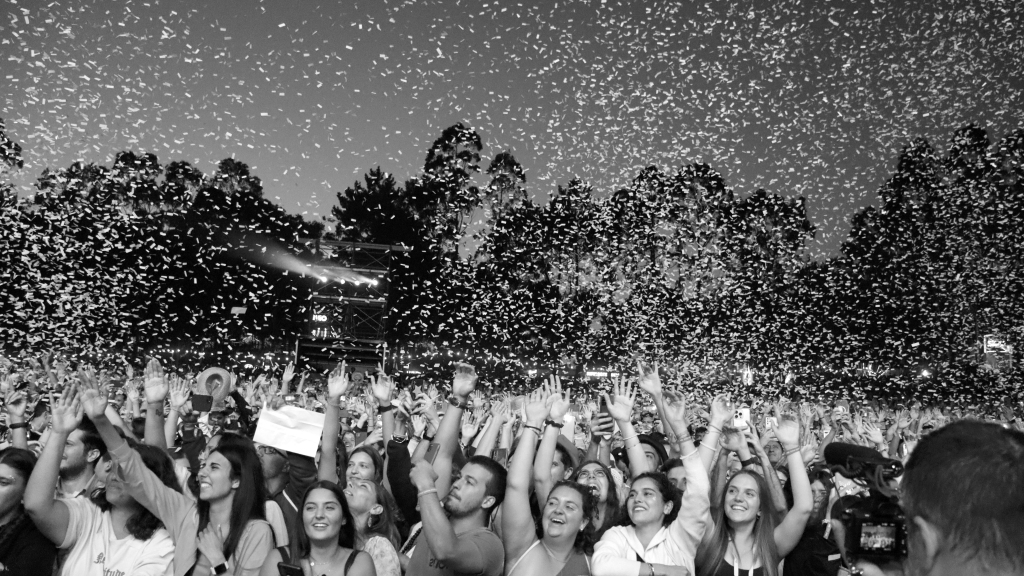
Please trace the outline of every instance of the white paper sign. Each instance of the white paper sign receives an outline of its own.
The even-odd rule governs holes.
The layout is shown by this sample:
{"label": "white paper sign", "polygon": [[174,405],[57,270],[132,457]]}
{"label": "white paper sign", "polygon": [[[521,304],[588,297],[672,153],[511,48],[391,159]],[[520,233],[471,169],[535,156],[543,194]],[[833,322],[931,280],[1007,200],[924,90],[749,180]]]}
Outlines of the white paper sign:
{"label": "white paper sign", "polygon": [[321,439],[325,418],[325,414],[286,405],[278,410],[269,410],[265,404],[259,418],[255,434],[253,439],[255,443],[267,445],[278,449],[311,457],[315,457]]}

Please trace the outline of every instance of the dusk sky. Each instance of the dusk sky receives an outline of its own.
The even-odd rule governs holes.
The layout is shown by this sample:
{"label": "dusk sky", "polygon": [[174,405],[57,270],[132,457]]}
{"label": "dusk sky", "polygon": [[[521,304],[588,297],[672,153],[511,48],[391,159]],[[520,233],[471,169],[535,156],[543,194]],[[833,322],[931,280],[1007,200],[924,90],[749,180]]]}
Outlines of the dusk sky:
{"label": "dusk sky", "polygon": [[542,2],[500,0],[249,1],[87,1],[0,0],[0,112],[10,137],[24,146],[26,167],[15,179],[24,195],[44,167],[64,168],[76,160],[109,164],[119,149],[154,152],[162,163],[187,159],[209,174],[220,159],[234,155],[264,180],[266,196],[307,217],[329,214],[337,193],[377,165],[404,180],[420,171],[428,147],[446,126],[462,121],[478,131],[484,142],[483,168],[498,151],[510,150],[527,170],[527,189],[540,201],[577,175],[603,195],[627,185],[641,167],[654,164],[668,171],[700,159],[720,171],[740,195],[758,188],[807,199],[810,219],[820,228],[814,251],[834,251],[847,232],[849,216],[875,200],[875,192],[894,167],[899,149],[920,135],[942,150],[954,129],[977,121],[995,141],[1024,124],[1024,12],[1018,0],[909,2],[794,0],[711,2],[602,0]]}

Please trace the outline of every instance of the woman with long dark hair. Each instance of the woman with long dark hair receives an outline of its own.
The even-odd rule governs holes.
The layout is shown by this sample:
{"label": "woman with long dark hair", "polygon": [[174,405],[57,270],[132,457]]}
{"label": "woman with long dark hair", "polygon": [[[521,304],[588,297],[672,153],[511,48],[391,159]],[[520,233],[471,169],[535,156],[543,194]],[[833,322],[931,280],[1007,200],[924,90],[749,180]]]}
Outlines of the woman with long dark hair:
{"label": "woman with long dark hair", "polygon": [[45,574],[51,572],[56,554],[56,547],[36,527],[26,513],[22,501],[28,480],[36,463],[36,458],[33,453],[25,449],[10,447],[0,450],[0,576],[27,574]]}
{"label": "woman with long dark hair", "polygon": [[[105,488],[95,492],[91,498],[57,499],[55,493],[64,446],[69,436],[81,423],[87,401],[81,400],[76,386],[68,386],[58,401],[50,398],[52,421],[51,435],[31,476],[24,495],[25,510],[41,533],[67,552],[60,573],[65,576],[103,576],[120,573],[156,576],[170,574],[174,547],[171,537],[159,519],[127,490],[127,480],[115,470],[108,475]],[[132,446],[122,439],[108,422],[109,432],[121,442],[123,450],[132,454],[162,488],[181,495],[170,457],[158,449],[142,445]],[[101,410],[106,410],[107,403],[104,397]]]}
{"label": "woman with long dark hair", "polygon": [[[319,480],[309,487],[304,495],[300,510],[303,528],[299,534],[300,557],[289,563],[300,566],[305,576],[377,576],[373,561],[369,555],[353,548],[355,535],[354,523],[342,489],[334,482]],[[278,564],[283,560],[277,550],[272,550],[267,557],[260,576],[279,576]]]}
{"label": "woman with long dark hair", "polygon": [[348,480],[344,493],[346,502],[353,519],[354,537],[353,548],[364,551],[371,556],[378,576],[401,576],[401,567],[397,549],[400,544],[399,535],[394,516],[395,505],[394,500],[383,486],[371,480],[353,478]]}
{"label": "woman with long dark hair", "polygon": [[813,507],[813,500],[807,474],[799,450],[799,424],[792,420],[782,420],[775,429],[775,434],[784,448],[789,470],[794,503],[781,522],[776,524],[775,513],[772,508],[768,485],[760,475],[749,470],[741,470],[729,480],[719,503],[712,516],[714,528],[703,540],[696,559],[698,575],[715,576],[727,576],[743,570],[752,576],[778,576],[778,564],[799,542]]}
{"label": "woman with long dark hair", "polygon": [[595,514],[592,521],[595,532],[594,536],[595,542],[600,540],[603,535],[608,529],[621,523],[623,515],[623,510],[611,471],[608,467],[596,460],[592,460],[583,463],[574,474],[573,481],[587,487],[592,493],[596,500]]}
{"label": "woman with long dark hair", "polygon": [[271,528],[264,518],[265,487],[260,460],[252,442],[240,437],[238,441],[220,445],[210,452],[196,476],[199,487],[198,501],[167,487],[143,462],[142,457],[128,446],[105,415],[107,401],[105,392],[97,384],[94,375],[82,374],[83,404],[86,413],[94,423],[120,473],[128,493],[167,526],[173,539],[173,576],[208,576],[212,574],[230,574],[234,576],[256,576],[262,566],[269,550],[275,546]]}
{"label": "woman with long dark hair", "polygon": [[523,433],[510,465],[502,514],[502,542],[505,548],[505,574],[552,576],[559,574],[591,574],[590,557],[594,540],[593,518],[595,514],[596,500],[590,488],[573,482],[563,481],[556,483],[542,504],[540,522],[542,531],[538,537],[530,505],[530,488],[532,483],[534,466],[550,468],[551,462],[534,463],[539,428],[550,414],[550,423],[561,424],[570,403],[559,393],[554,395],[554,401],[544,389],[528,395],[525,405],[526,421]]}

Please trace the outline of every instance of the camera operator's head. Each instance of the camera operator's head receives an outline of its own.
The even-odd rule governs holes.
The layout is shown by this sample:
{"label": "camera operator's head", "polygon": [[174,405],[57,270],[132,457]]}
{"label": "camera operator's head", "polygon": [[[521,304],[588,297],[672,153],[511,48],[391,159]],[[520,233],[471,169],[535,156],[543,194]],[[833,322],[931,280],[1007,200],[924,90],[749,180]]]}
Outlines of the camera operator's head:
{"label": "camera operator's head", "polygon": [[902,483],[903,503],[908,525],[908,568],[911,574],[1024,574],[1024,434],[996,424],[966,420],[952,423],[922,439],[907,462]]}

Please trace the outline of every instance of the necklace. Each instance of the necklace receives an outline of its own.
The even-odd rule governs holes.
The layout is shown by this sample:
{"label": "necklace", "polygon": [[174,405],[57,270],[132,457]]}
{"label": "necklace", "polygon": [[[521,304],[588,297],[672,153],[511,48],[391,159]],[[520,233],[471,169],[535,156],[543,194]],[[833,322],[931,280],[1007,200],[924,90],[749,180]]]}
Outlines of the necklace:
{"label": "necklace", "polygon": [[[330,562],[324,561],[315,561],[311,553],[308,560],[310,566],[311,572],[313,572],[315,576],[315,570],[317,565],[320,564],[325,565],[321,574],[325,576],[333,572],[334,557],[331,558]],[[335,556],[337,553],[335,551]]]}

